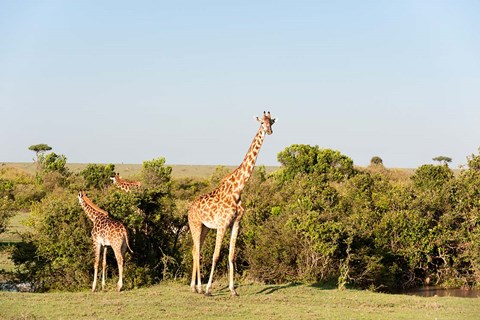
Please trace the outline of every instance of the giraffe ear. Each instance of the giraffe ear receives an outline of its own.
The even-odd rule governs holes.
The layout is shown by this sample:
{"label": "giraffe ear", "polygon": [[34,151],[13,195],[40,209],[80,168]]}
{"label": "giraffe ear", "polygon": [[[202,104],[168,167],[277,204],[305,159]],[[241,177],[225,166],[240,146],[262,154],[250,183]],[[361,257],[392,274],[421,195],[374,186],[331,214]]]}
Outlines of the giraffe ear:
{"label": "giraffe ear", "polygon": [[258,122],[262,122],[262,119],[257,116],[254,116],[254,119]]}
{"label": "giraffe ear", "polygon": [[273,118],[272,120],[271,118],[271,123],[273,124],[279,119],[277,118]]}

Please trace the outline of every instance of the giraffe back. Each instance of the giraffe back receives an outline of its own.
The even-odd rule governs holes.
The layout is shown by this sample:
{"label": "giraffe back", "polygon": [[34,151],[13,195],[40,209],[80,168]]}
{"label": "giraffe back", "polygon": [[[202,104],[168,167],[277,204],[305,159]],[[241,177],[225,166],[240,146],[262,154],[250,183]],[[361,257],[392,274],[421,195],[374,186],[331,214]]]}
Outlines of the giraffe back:
{"label": "giraffe back", "polygon": [[128,192],[132,191],[132,190],[140,187],[141,186],[141,182],[137,181],[132,181],[126,180],[121,178],[119,174],[118,173],[111,177],[111,179],[116,186],[122,190],[126,192]]}

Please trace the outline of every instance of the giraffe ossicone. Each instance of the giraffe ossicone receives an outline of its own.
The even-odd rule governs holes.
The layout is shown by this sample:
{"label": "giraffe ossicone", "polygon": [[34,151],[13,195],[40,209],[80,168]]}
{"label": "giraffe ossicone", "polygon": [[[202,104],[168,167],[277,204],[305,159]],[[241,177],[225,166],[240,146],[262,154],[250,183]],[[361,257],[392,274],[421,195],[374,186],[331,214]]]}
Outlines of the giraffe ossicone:
{"label": "giraffe ossicone", "polygon": [[271,114],[264,111],[263,116],[256,118],[261,124],[240,166],[231,173],[224,177],[217,188],[207,194],[202,195],[193,202],[188,211],[188,220],[193,242],[193,247],[192,251],[193,261],[191,287],[193,292],[203,293],[200,270],[200,254],[202,246],[209,229],[217,229],[216,241],[211,270],[205,293],[206,295],[210,295],[215,267],[219,257],[221,244],[227,228],[232,227],[229,249],[229,254],[228,258],[229,266],[229,288],[233,296],[237,295],[234,285],[234,264],[235,246],[241,219],[244,213],[244,209],[241,202],[241,194],[253,171],[255,163],[264,140],[265,136],[273,134],[272,127],[276,120],[275,118],[271,118]]}
{"label": "giraffe ossicone", "polygon": [[120,291],[123,285],[123,265],[127,247],[132,252],[133,252],[128,243],[128,234],[126,228],[121,222],[111,219],[106,211],[101,209],[92,202],[83,191],[80,191],[78,195],[79,203],[89,219],[93,222],[93,226],[91,234],[95,250],[94,275],[94,278],[92,286],[92,292],[95,292],[98,275],[98,269],[100,262],[100,257],[103,252],[102,277],[102,291],[105,287],[106,258],[107,246],[111,246],[114,252],[117,261],[119,272],[119,280],[117,284],[117,291]]}

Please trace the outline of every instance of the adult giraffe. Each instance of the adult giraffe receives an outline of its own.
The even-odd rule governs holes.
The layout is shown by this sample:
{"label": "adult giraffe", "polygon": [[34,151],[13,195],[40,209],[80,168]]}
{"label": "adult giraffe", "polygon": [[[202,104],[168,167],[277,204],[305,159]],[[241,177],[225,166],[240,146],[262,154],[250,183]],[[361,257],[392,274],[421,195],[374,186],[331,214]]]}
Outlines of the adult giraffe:
{"label": "adult giraffe", "polygon": [[[210,295],[212,283],[215,267],[219,257],[222,241],[227,228],[232,226],[231,236],[229,250],[229,286],[232,296],[237,295],[234,286],[234,266],[233,262],[235,249],[235,245],[239,229],[240,221],[244,213],[244,209],[241,203],[241,194],[243,189],[250,177],[253,171],[255,163],[266,134],[271,135],[273,132],[271,128],[276,119],[271,117],[270,112],[264,113],[262,118],[256,117],[257,121],[261,124],[240,166],[231,173],[223,178],[218,187],[209,193],[201,196],[194,201],[188,212],[188,221],[193,240],[193,248],[192,252],[193,260],[192,276],[191,287],[193,292],[202,293],[201,277],[200,272],[200,254],[201,248],[209,229],[217,229],[216,241],[211,272],[208,283],[206,287],[205,295]],[[198,287],[195,286],[195,279],[197,279]]]}

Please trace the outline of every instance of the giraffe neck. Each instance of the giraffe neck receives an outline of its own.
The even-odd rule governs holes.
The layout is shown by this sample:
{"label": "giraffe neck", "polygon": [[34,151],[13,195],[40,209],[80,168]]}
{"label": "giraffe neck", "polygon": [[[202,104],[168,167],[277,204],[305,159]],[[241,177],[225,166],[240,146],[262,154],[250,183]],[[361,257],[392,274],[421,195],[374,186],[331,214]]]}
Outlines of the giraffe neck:
{"label": "giraffe neck", "polygon": [[108,216],[108,213],[97,206],[88,198],[85,195],[82,199],[81,205],[86,214],[91,221],[95,221],[98,217],[103,216]]}
{"label": "giraffe neck", "polygon": [[237,183],[237,192],[242,190],[252,174],[260,149],[262,146],[265,136],[265,132],[262,126],[260,126],[246,154],[244,159],[240,165],[232,174],[234,177],[234,179]]}

